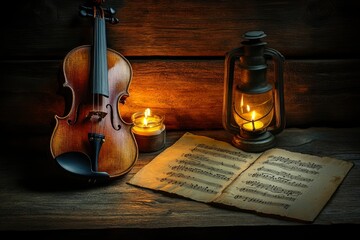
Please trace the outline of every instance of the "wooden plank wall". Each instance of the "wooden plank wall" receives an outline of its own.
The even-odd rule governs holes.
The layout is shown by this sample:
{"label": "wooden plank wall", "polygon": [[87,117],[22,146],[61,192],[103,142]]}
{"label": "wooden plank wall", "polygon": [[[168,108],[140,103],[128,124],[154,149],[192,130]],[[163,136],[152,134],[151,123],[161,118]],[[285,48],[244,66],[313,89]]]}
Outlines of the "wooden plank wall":
{"label": "wooden plank wall", "polygon": [[[154,111],[165,115],[167,129],[222,129],[222,116],[224,57],[226,52],[241,46],[241,35],[248,30],[262,30],[268,35],[265,39],[269,47],[275,48],[285,56],[284,78],[285,82],[285,100],[287,127],[322,126],[354,127],[358,124],[360,93],[360,50],[356,36],[359,23],[359,1],[345,0],[326,1],[322,0],[299,1],[281,0],[276,1],[214,0],[116,0],[106,0],[105,5],[115,8],[120,22],[115,25],[107,25],[108,47],[117,51],[129,60],[133,69],[133,77],[129,90],[130,96],[120,110],[124,120],[128,121],[132,113],[149,107]],[[78,8],[84,0],[18,0],[4,2],[2,9],[10,14],[1,14],[2,24],[2,43],[0,47],[0,77],[1,81],[0,94],[0,122],[3,133],[13,133],[50,134],[52,130],[51,123],[56,115],[63,115],[65,103],[60,91],[58,80],[61,73],[61,63],[67,53],[75,47],[92,43],[92,27],[90,19],[79,17]]]}

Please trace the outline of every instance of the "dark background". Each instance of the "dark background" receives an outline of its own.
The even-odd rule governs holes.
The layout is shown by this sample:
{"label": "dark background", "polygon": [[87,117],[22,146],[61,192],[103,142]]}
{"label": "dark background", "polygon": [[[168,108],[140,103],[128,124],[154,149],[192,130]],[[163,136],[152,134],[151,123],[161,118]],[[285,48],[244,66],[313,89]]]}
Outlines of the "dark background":
{"label": "dark background", "polygon": [[[117,51],[130,61],[133,71],[133,76],[129,89],[130,95],[125,104],[119,107],[124,120],[129,121],[131,114],[149,107],[155,112],[165,115],[167,130],[222,129],[224,58],[226,52],[241,46],[241,34],[251,30],[263,30],[267,35],[265,39],[269,46],[281,52],[285,56],[284,77],[286,120],[286,127],[304,127],[315,126],[348,127],[358,126],[360,91],[360,50],[357,39],[359,20],[359,2],[347,0],[274,1],[190,0],[181,1],[173,0],[143,1],[139,0],[123,1],[108,1],[103,5],[115,8],[119,24],[107,24],[107,46]],[[55,115],[64,116],[66,112],[60,79],[64,76],[61,63],[69,51],[76,47],[92,43],[92,20],[79,16],[79,7],[85,1],[69,0],[20,0],[5,2],[2,6],[3,11],[1,15],[2,29],[0,51],[0,110],[1,114],[0,123],[2,133],[7,136],[6,145],[15,146],[22,144],[27,150],[38,147],[37,136],[49,136],[52,131],[52,124]],[[268,74],[271,78],[274,72],[270,61]]]}

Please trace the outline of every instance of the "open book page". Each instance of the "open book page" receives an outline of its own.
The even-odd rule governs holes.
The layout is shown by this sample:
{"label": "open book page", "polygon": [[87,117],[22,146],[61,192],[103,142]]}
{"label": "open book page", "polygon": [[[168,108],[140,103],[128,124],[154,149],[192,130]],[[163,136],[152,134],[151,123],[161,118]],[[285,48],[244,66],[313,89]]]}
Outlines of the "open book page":
{"label": "open book page", "polygon": [[291,152],[280,149],[272,149],[263,153],[261,157],[232,183],[215,202],[233,206],[243,209],[252,210],[263,213],[273,214],[308,221],[313,221],[340,184],[348,172],[352,168],[353,163],[326,157],[321,157],[298,153]]}
{"label": "open book page", "polygon": [[202,202],[210,202],[221,194],[225,187],[229,185],[238,175],[252,164],[261,154],[255,153],[247,153],[240,150],[225,142],[215,140],[207,137],[195,135],[190,133],[185,133],[179,140],[156,157],[139,171],[128,183],[139,186],[155,190],[159,190],[169,192]]}

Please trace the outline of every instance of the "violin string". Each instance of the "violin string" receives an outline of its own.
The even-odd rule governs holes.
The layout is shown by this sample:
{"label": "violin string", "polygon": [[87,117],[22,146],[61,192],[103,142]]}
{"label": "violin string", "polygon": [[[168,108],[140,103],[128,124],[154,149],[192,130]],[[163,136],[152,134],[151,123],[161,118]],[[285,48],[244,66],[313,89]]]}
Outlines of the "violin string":
{"label": "violin string", "polygon": [[[99,47],[98,46],[98,23],[96,15],[96,9],[94,6],[94,18],[95,16],[94,23],[94,43],[93,50],[94,48],[93,59],[94,57],[93,68],[93,91],[92,95],[93,99],[93,111],[95,114],[98,110],[97,106],[98,102],[97,90],[96,85],[98,81],[98,59],[97,59],[99,55],[98,52]],[[91,124],[91,128],[92,132],[96,132],[96,125],[98,124],[94,124],[94,120],[92,120]]]}
{"label": "violin string", "polygon": [[[100,68],[101,74],[100,89],[104,89],[103,88],[104,81],[107,81],[105,71],[107,71],[106,56],[106,50],[105,31],[105,24],[103,16],[103,14],[100,15],[101,28],[100,35],[99,40],[100,38],[100,42],[101,50],[100,48],[101,70]],[[105,127],[104,120],[105,119],[100,119],[100,126],[101,132],[103,135]],[[102,110],[100,111],[105,112],[104,105],[105,102],[103,101],[101,103]],[[102,100],[103,100],[104,100],[104,96],[99,94],[99,99],[101,96]],[[102,11],[103,11],[101,7],[100,9]]]}
{"label": "violin string", "polygon": [[[104,81],[107,81],[107,75],[105,71],[107,71],[106,52],[105,28],[105,21],[103,17],[103,13],[101,12],[100,16],[98,18],[99,23],[98,40],[99,40],[98,47],[98,56],[100,60],[100,68],[98,69],[100,72],[100,76],[101,76],[98,83],[99,85],[99,89],[103,89]],[[99,93],[101,94],[98,94],[98,111],[101,112],[105,112],[104,105],[105,104],[104,97],[103,93]],[[105,126],[104,119],[101,118],[105,117],[101,114],[100,116],[98,129],[99,133],[103,134],[104,132]],[[100,9],[102,11],[103,11],[101,7]]]}
{"label": "violin string", "polygon": [[[96,62],[97,52],[96,54],[97,48],[97,36],[95,35],[94,39],[93,48],[93,64],[92,73],[93,71],[92,78],[92,111],[95,112],[95,101],[96,101],[95,97],[95,93],[96,69]],[[96,30],[97,26],[96,20],[95,18],[94,33],[96,34]],[[93,126],[93,122],[91,118],[91,132],[93,132],[94,131]],[[94,14],[95,12],[95,7],[94,9]]]}
{"label": "violin string", "polygon": [[[100,35],[101,29],[99,29],[101,26],[101,24],[99,24],[99,18],[97,18],[98,25],[97,38],[98,42],[97,43],[97,55],[98,61],[97,61],[99,65],[98,64],[97,69],[99,72],[97,76],[100,77],[96,79],[97,81],[96,83],[98,86],[97,90],[99,91],[101,89],[101,86],[100,85],[102,81],[101,63],[101,40]],[[100,112],[99,106],[100,102],[100,92],[99,92],[96,94],[97,100],[97,111]],[[100,122],[99,119],[96,123],[96,128]],[[99,133],[97,128],[95,133]],[[100,117],[101,115],[97,116]]]}

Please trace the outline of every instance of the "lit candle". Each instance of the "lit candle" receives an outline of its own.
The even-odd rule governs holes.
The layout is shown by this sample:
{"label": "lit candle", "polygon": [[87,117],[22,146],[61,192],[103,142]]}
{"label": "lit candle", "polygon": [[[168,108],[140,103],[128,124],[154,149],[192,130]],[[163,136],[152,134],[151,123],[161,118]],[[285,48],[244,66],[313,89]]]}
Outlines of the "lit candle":
{"label": "lit candle", "polygon": [[242,125],[242,129],[243,128],[248,131],[254,131],[262,129],[264,125],[261,121],[255,121],[255,117],[256,113],[255,111],[252,111],[251,121],[246,123]]}
{"label": "lit candle", "polygon": [[150,113],[152,111],[148,108],[143,112],[137,112],[132,115],[132,121],[134,125],[132,129],[138,144],[139,150],[142,152],[150,152],[158,150],[164,146],[165,142],[165,126],[163,123],[165,117]]}
{"label": "lit candle", "polygon": [[164,127],[163,122],[164,118],[158,115],[153,115],[152,116],[151,111],[148,107],[143,113],[141,112],[136,113],[132,115],[132,120],[134,124],[133,131],[135,133],[141,135],[149,136],[152,135],[156,135],[160,133],[164,130]]}

